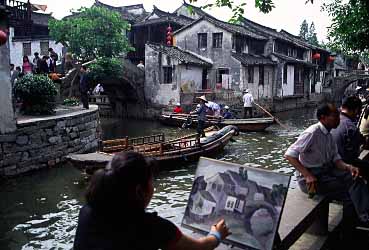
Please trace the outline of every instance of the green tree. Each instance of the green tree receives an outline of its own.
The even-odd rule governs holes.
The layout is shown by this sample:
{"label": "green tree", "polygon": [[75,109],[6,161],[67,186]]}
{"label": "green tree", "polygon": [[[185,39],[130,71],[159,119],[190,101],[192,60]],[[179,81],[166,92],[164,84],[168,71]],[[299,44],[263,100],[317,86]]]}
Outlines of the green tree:
{"label": "green tree", "polygon": [[329,46],[338,51],[341,51],[347,53],[369,53],[369,1],[365,0],[352,0],[346,1],[338,0],[332,1],[323,5],[323,9],[326,10],[332,19],[332,25],[328,28]]}
{"label": "green tree", "polygon": [[105,8],[97,7],[90,8],[82,8],[72,17],[68,17],[61,20],[53,20],[49,21],[50,34],[52,38],[66,46],[79,60],[86,61],[101,57],[113,57],[132,50],[134,50],[130,45],[126,36],[126,32],[130,29],[130,25],[126,21],[122,20],[121,15],[117,12],[109,10]]}
{"label": "green tree", "polygon": [[316,45],[318,46],[319,44],[316,31],[315,28],[314,22],[312,22],[308,31],[308,35],[307,40],[310,44]]}
{"label": "green tree", "polygon": [[300,31],[299,36],[303,39],[307,41],[308,39],[308,35],[309,29],[307,21],[306,22],[305,18],[300,26]]}

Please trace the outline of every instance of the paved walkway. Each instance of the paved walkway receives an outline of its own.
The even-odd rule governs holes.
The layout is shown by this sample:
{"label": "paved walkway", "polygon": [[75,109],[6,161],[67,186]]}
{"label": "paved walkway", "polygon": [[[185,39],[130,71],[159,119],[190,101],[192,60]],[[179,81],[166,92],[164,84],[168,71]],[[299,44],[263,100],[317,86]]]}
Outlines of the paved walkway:
{"label": "paved walkway", "polygon": [[89,105],[89,109],[85,109],[81,106],[83,105],[75,106],[70,106],[58,105],[55,110],[55,114],[51,115],[35,115],[33,116],[29,115],[17,114],[17,124],[22,124],[30,122],[43,121],[45,120],[56,119],[60,117],[72,116],[93,111],[97,111],[98,107],[97,105]]}

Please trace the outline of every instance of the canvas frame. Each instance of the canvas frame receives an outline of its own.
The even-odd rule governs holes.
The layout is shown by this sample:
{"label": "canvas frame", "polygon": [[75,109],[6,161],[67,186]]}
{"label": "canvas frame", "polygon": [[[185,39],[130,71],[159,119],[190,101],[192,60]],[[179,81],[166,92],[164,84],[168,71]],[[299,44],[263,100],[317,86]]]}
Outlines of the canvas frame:
{"label": "canvas frame", "polygon": [[[274,214],[275,218],[271,215],[269,219],[273,222],[273,230],[269,233],[268,242],[265,246],[258,245],[260,241],[255,241],[254,235],[248,239],[255,243],[244,242],[239,239],[235,239],[232,235],[222,242],[228,244],[238,247],[242,249],[255,250],[263,249],[264,250],[271,250],[273,247],[275,238],[278,237],[278,230],[287,196],[287,191],[291,180],[291,176],[283,173],[278,173],[263,169],[250,167],[243,165],[202,157],[201,157],[199,161],[195,176],[195,177],[182,222],[182,226],[193,231],[203,234],[207,234],[209,231],[211,226],[215,221],[209,225],[209,222],[215,219],[210,219],[200,227],[196,224],[189,222],[194,221],[200,221],[195,223],[201,224],[201,221],[204,218],[203,214],[199,215],[194,212],[195,210],[203,212],[204,207],[213,206],[212,202],[218,200],[212,195],[207,195],[216,191],[209,190],[213,187],[212,179],[216,179],[215,175],[222,175],[225,180],[229,179],[223,174],[227,174],[230,176],[234,183],[236,183],[236,179],[240,181],[236,175],[230,172],[242,171],[238,168],[242,168],[247,171],[247,175],[253,173],[255,179],[259,175],[265,177],[264,183],[269,177],[278,176],[278,178],[274,177],[274,179],[279,179],[280,183],[275,183],[283,185],[274,188],[281,188],[281,196],[278,198],[278,190],[276,191],[278,199],[278,210],[275,206],[275,211],[278,212]],[[270,188],[266,187],[250,179],[249,178],[242,186],[248,186],[247,196],[245,199],[244,208],[255,202],[263,202],[262,204],[266,206],[269,200],[269,196],[265,195],[268,199],[262,201],[251,200],[247,198],[252,197],[251,189],[252,190],[251,186],[259,185],[262,192],[268,194],[268,188],[272,194],[273,186]],[[256,211],[260,214],[265,210],[272,209],[268,207],[268,209],[260,209],[254,211],[248,222],[251,225],[252,217],[254,215],[253,221],[257,221]],[[242,217],[247,209],[243,210],[230,212],[234,217],[238,216]],[[205,168],[209,165],[223,170],[218,173],[216,170],[212,171],[208,169],[206,171],[200,168]],[[198,209],[201,199],[205,199],[201,204],[207,203],[209,204],[202,205],[202,209]],[[221,199],[217,201],[215,206],[222,205]],[[237,184],[233,195],[237,196]],[[230,201],[232,197],[228,197],[226,201]],[[225,216],[230,217],[227,210]],[[221,217],[220,214],[214,217]],[[254,197],[256,197],[256,193],[253,193]],[[211,213],[213,213],[214,209],[218,211],[215,207]],[[212,187],[207,186],[211,183]],[[232,231],[232,226],[230,226],[230,230]],[[206,179],[205,174],[201,175],[202,173],[206,173]],[[210,192],[203,192],[208,190]],[[205,185],[205,191],[203,188]],[[243,197],[241,194],[239,197]],[[242,199],[240,199],[239,205]],[[272,203],[268,204],[272,206]],[[245,218],[243,221],[247,221]],[[259,240],[259,237],[255,238]],[[235,217],[233,220],[236,221]],[[244,233],[250,235],[246,232]],[[249,203],[245,203],[249,201]]]}

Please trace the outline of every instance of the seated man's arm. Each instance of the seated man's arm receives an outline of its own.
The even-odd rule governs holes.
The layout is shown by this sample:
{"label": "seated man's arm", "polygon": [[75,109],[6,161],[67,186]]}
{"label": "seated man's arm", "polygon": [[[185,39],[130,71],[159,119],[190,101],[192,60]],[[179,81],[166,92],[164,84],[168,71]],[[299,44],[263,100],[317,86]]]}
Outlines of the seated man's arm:
{"label": "seated man's arm", "polygon": [[304,177],[307,184],[308,184],[312,183],[317,181],[316,177],[312,174],[310,172],[300,161],[299,159],[299,155],[304,152],[310,147],[312,143],[313,135],[312,133],[304,132],[298,138],[295,143],[292,144],[287,150],[284,156],[293,167],[301,173]]}
{"label": "seated man's arm", "polygon": [[285,156],[285,157],[292,166],[302,174],[305,178],[306,185],[317,181],[316,177],[310,173],[310,171],[302,165],[298,158],[292,156],[286,155]]}

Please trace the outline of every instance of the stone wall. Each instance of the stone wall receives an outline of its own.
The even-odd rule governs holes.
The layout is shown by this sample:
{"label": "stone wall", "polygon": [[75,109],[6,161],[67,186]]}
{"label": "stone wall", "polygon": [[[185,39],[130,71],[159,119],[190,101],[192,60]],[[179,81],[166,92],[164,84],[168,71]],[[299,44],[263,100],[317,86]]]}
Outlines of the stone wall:
{"label": "stone wall", "polygon": [[93,107],[89,110],[81,110],[68,114],[50,117],[46,118],[30,119],[18,122],[16,131],[10,134],[0,135],[0,177],[17,175],[23,173],[36,169],[48,167],[52,167],[65,160],[65,156],[70,153],[78,153],[91,152],[96,150],[98,146],[98,140],[97,131],[99,115],[97,107]]}

